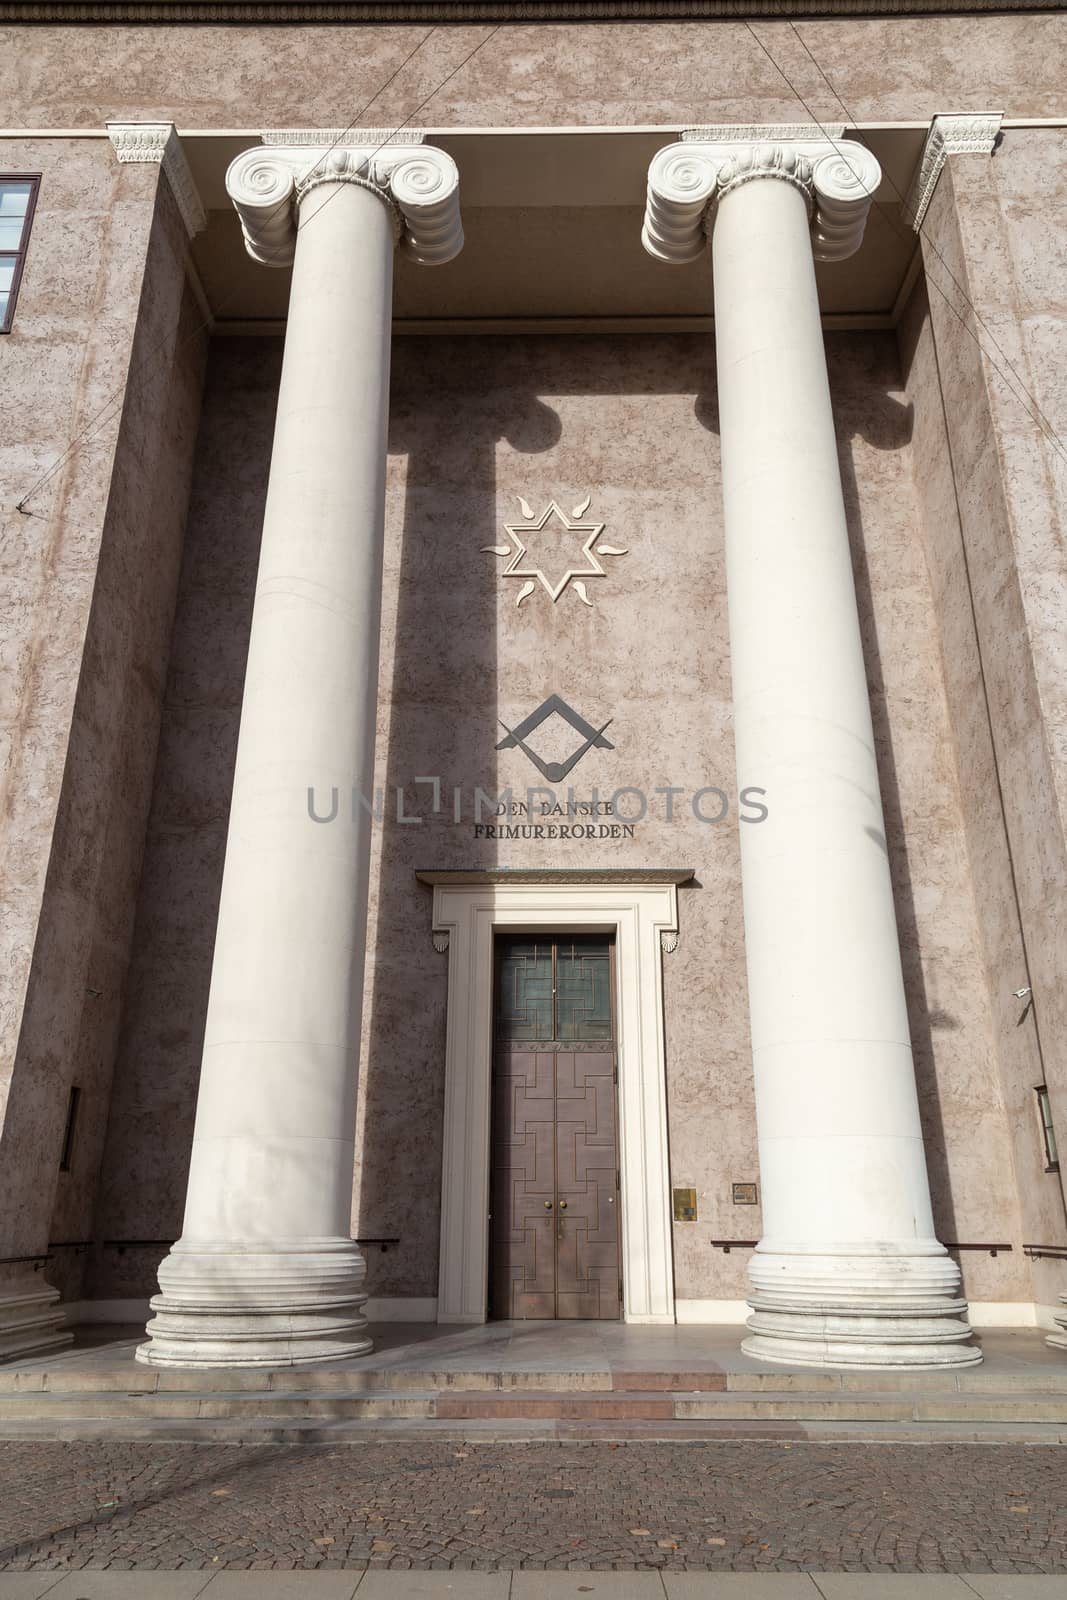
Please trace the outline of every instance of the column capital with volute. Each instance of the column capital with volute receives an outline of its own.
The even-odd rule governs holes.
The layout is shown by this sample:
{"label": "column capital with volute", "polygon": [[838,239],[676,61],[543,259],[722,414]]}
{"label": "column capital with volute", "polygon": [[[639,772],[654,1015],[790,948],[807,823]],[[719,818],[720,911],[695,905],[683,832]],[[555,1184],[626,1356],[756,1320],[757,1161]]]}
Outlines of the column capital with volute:
{"label": "column capital with volute", "polygon": [[862,241],[867,215],[881,180],[880,164],[865,146],[843,138],[843,127],[827,127],[824,137],[811,138],[811,128],[787,126],[758,129],[718,128],[695,129],[657,153],[649,169],[646,212],[642,236],[645,249],[656,258],[675,265],[697,259],[705,247],[718,204],[741,184],[756,180],[784,181],[801,191],[808,205],[815,258],[824,261],[840,261],[855,253]]}
{"label": "column capital with volute", "polygon": [[419,132],[406,129],[401,137],[377,130],[281,130],[263,134],[264,143],[237,156],[226,173],[226,189],[240,217],[247,252],[260,264],[287,268],[294,259],[300,206],[306,195],[321,184],[348,183],[376,193],[391,214],[397,248],[421,265],[439,265],[456,257],[463,246],[458,169],[449,154],[423,142]]}

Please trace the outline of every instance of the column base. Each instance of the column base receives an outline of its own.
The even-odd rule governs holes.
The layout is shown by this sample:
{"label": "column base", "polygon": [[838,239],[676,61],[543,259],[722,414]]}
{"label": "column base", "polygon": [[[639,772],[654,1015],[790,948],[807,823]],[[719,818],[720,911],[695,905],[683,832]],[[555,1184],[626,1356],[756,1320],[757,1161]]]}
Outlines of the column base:
{"label": "column base", "polygon": [[973,1333],[966,1320],[967,1302],[958,1296],[960,1277],[958,1267],[935,1240],[906,1247],[826,1255],[758,1249],[749,1266],[752,1314],[747,1323],[751,1336],[742,1342],[743,1352],[757,1359],[795,1365],[829,1368],[847,1367],[877,1370],[961,1368],[981,1362],[981,1350],[969,1342]]}
{"label": "column base", "polygon": [[235,1366],[280,1367],[324,1362],[364,1355],[373,1348],[363,1313],[365,1262],[356,1244],[348,1237],[264,1242],[179,1240],[159,1268],[160,1294],[149,1303],[156,1316],[147,1324],[147,1341],[135,1352],[139,1362],[166,1367]]}
{"label": "column base", "polygon": [[1056,1313],[1054,1319],[1060,1331],[1047,1335],[1046,1342],[1049,1346],[1067,1351],[1067,1294],[1059,1296],[1064,1303],[1065,1309],[1063,1313]]}
{"label": "column base", "polygon": [[73,1342],[73,1335],[66,1321],[58,1291],[45,1282],[40,1273],[30,1272],[26,1277],[0,1282],[0,1362],[67,1347]]}

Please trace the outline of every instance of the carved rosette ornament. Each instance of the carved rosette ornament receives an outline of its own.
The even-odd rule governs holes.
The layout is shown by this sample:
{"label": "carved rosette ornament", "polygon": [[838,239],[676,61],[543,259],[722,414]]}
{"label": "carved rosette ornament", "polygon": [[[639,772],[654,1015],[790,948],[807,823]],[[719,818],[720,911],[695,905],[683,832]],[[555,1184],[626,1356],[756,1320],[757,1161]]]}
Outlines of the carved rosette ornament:
{"label": "carved rosette ornament", "polygon": [[226,175],[226,188],[240,217],[247,251],[260,264],[283,268],[293,264],[300,204],[305,195],[320,184],[351,183],[375,193],[391,212],[398,249],[421,265],[438,265],[454,259],[463,246],[458,169],[450,156],[435,147],[416,143],[390,144],[374,133],[372,144],[355,132],[345,134],[345,143],[315,145],[308,143],[306,133],[284,145],[266,145],[244,152],[233,161]]}
{"label": "carved rosette ornament", "polygon": [[733,130],[700,130],[706,138],[687,138],[658,152],[650,166],[645,219],[641,238],[648,253],[672,265],[696,260],[704,250],[717,205],[738,186],[758,179],[788,182],[805,196],[812,220],[812,245],[817,260],[843,261],[859,248],[870,206],[881,179],[881,169],[871,152],[855,141],[818,139],[732,141],[726,136]]}

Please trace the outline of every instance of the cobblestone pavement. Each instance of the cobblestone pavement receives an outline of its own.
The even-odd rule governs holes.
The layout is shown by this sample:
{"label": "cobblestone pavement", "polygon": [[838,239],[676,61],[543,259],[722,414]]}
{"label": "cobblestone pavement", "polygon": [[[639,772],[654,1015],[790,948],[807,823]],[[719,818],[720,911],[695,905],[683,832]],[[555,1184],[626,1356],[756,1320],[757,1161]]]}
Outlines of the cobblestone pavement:
{"label": "cobblestone pavement", "polygon": [[0,1569],[143,1569],[442,1568],[482,1570],[560,1568],[680,1570],[1067,1573],[1067,1451],[1051,1446],[737,1443],[540,1443],[370,1442],[353,1446],[177,1444],[105,1442],[34,1443],[0,1443]]}

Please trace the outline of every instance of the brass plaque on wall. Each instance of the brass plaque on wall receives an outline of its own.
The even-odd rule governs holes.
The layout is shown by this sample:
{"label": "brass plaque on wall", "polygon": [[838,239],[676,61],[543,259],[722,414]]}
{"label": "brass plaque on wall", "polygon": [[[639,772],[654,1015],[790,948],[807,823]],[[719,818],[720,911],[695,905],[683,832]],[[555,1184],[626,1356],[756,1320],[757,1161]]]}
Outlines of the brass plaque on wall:
{"label": "brass plaque on wall", "polygon": [[732,1199],[734,1204],[753,1205],[758,1204],[756,1183],[750,1182],[734,1182],[732,1186]]}
{"label": "brass plaque on wall", "polygon": [[674,1220],[680,1222],[692,1222],[697,1220],[696,1188],[673,1188]]}

